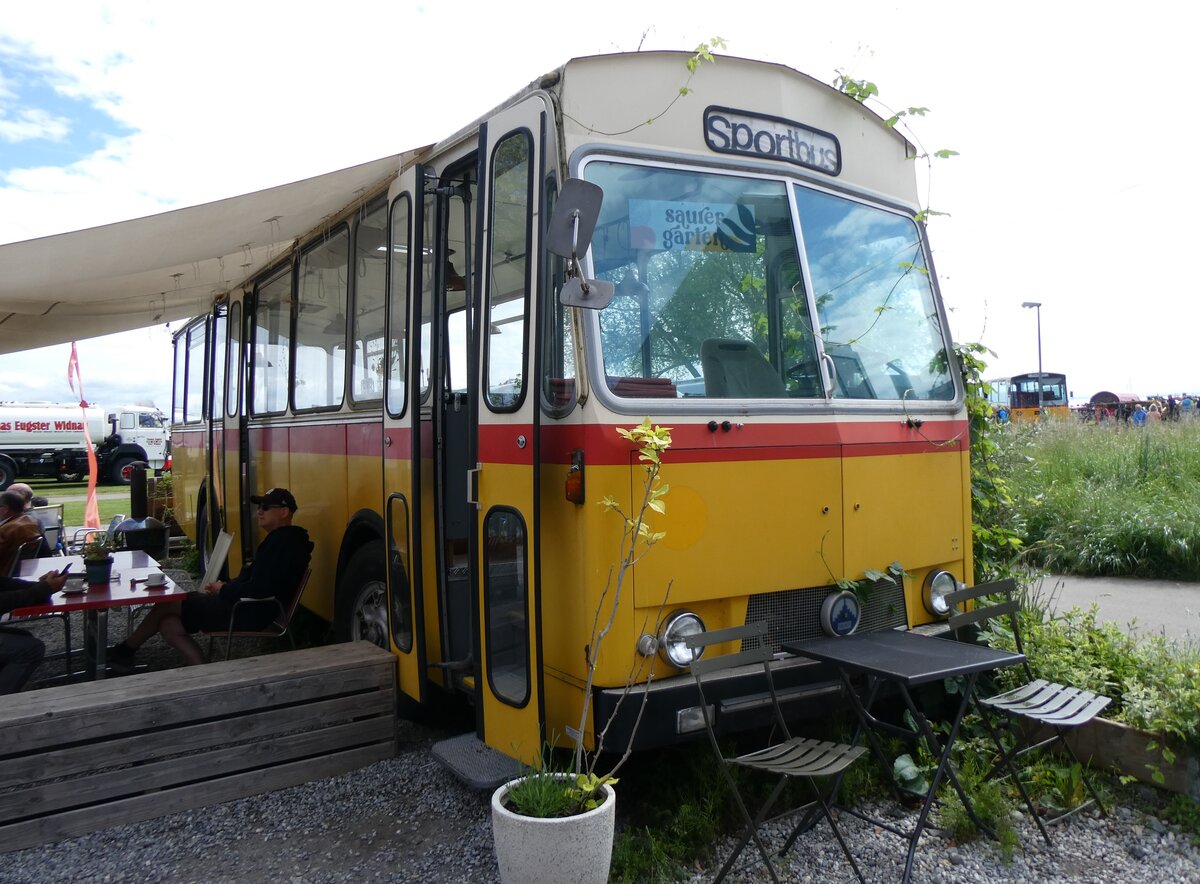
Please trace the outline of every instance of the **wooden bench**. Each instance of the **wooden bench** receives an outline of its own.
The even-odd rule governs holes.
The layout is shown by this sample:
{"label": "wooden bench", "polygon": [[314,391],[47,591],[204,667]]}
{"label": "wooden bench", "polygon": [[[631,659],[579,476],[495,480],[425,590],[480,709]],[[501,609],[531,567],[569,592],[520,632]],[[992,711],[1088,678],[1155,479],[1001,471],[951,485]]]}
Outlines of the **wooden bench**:
{"label": "wooden bench", "polygon": [[343,773],[395,755],[395,657],[388,652],[362,641],[31,691],[2,698],[0,702],[0,852],[71,838],[111,826],[227,801]]}

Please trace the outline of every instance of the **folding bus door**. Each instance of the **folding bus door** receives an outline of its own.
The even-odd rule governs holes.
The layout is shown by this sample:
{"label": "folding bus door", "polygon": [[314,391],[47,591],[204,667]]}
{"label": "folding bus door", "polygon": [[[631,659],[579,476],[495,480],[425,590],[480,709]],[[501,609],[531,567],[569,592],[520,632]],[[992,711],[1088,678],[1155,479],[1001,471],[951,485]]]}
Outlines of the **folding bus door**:
{"label": "folding bus door", "polygon": [[473,556],[479,629],[478,647],[483,736],[486,743],[528,764],[538,760],[544,740],[537,571],[533,557],[538,518],[535,510],[539,407],[530,334],[535,312],[537,230],[543,129],[547,114],[543,99],[534,96],[490,119],[484,128],[481,148],[485,164],[479,191],[482,220],[480,291],[475,377],[477,414],[471,494],[476,513]]}

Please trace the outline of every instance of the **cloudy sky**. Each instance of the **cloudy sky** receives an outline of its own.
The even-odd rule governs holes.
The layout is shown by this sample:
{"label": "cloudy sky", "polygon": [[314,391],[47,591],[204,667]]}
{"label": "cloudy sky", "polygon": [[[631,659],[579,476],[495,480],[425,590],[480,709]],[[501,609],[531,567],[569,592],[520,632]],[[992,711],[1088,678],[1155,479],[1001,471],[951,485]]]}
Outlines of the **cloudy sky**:
{"label": "cloudy sky", "polygon": [[[12,242],[117,221],[257,190],[384,156],[446,136],[571,56],[645,48],[689,49],[716,35],[727,40],[727,53],[785,63],[829,83],[839,70],[877,83],[886,106],[929,108],[912,133],[927,150],[954,149],[960,156],[917,169],[931,209],[947,213],[930,223],[935,262],[957,340],[981,341],[995,351],[992,375],[1037,370],[1037,316],[1021,302],[1040,301],[1044,368],[1066,372],[1076,398],[1105,388],[1147,394],[1199,390],[1197,285],[1177,254],[1198,233],[1192,205],[1200,194],[1188,97],[1194,75],[1189,61],[1200,15],[1192,7],[1153,0],[1133,5],[1018,0],[996,5],[955,2],[825,4],[698,0],[672,5],[642,2],[477,4],[450,0],[321,4],[211,0],[203,4],[80,0],[69,5],[8,4],[0,21],[0,242]],[[78,342],[87,398],[106,404],[146,402],[170,406],[170,330],[157,328]],[[0,399],[72,399],[66,380],[67,345],[0,357]]]}

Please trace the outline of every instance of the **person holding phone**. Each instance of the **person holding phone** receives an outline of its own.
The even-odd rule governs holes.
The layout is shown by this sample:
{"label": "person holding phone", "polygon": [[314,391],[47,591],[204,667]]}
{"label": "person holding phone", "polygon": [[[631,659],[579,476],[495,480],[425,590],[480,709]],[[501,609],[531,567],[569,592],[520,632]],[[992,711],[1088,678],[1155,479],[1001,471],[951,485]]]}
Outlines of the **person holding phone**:
{"label": "person holding phone", "polygon": [[[21,690],[43,659],[46,650],[42,641],[24,630],[9,626],[0,626],[0,695],[14,693]],[[50,572],[37,581],[30,581],[0,576],[0,614],[7,614],[15,609],[43,603],[54,593],[62,589],[67,579],[67,568],[60,572]]]}

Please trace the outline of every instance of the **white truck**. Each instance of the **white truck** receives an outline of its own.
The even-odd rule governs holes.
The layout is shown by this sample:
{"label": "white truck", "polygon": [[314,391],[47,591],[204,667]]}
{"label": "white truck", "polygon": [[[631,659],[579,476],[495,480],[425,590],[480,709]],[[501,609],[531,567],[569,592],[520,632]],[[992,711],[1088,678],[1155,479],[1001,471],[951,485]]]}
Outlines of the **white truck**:
{"label": "white truck", "polygon": [[131,480],[133,463],[143,462],[156,473],[160,471],[169,452],[169,431],[163,414],[154,407],[130,406],[108,409],[95,405],[86,406],[43,402],[10,403],[0,403],[0,492],[19,478],[55,477],[63,481],[77,480],[88,473],[85,433],[91,439],[96,455],[98,480],[128,485]]}

